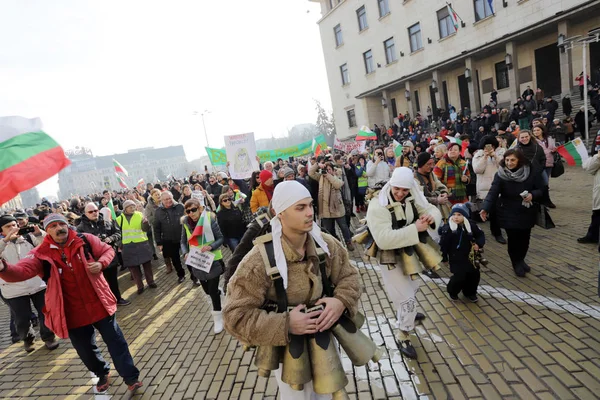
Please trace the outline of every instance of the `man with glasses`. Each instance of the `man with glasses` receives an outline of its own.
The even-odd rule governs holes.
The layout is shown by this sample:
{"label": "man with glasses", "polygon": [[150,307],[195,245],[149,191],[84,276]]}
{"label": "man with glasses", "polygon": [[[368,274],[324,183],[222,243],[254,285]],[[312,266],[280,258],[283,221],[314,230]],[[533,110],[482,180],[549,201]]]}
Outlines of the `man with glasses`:
{"label": "man with glasses", "polygon": [[[109,245],[117,252],[117,245],[121,240],[121,232],[117,227],[115,221],[106,221],[94,203],[88,203],[84,210],[84,215],[80,218],[80,223],[77,227],[77,231],[81,233],[88,233],[97,237],[103,242]],[[116,255],[111,261],[107,268],[103,269],[103,275],[109,285],[111,291],[117,300],[117,306],[126,306],[131,304],[131,302],[121,297],[118,281],[118,260]]]}
{"label": "man with glasses", "polygon": [[217,182],[217,178],[213,175],[210,175],[209,179],[209,183],[206,188],[206,190],[209,195],[215,204],[218,204],[219,197],[222,192],[222,190],[223,186]]}
{"label": "man with glasses", "polygon": [[[180,203],[175,202],[171,191],[167,191],[160,194],[161,204],[155,211],[154,224],[154,231],[156,243],[159,249],[163,253],[163,257],[170,257],[178,276],[178,283],[182,283],[185,279],[185,270],[183,269],[180,257],[180,244],[182,228],[181,222],[181,218],[184,214],[184,206]],[[191,268],[188,266],[191,278],[195,285],[201,285],[192,273]],[[211,179],[216,179],[211,175]]]}
{"label": "man with glasses", "polygon": [[394,169],[388,163],[384,161],[384,153],[383,148],[377,147],[375,150],[373,160],[371,160],[367,163],[366,172],[368,180],[368,188],[374,188],[379,181],[387,182],[391,176],[391,172]]}

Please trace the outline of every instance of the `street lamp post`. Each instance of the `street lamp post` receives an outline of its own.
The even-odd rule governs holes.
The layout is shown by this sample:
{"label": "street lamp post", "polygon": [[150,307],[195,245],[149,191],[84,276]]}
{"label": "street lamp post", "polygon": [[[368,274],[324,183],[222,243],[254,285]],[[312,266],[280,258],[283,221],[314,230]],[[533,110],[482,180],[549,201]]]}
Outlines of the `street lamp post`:
{"label": "street lamp post", "polygon": [[202,119],[203,127],[206,140],[206,144],[208,148],[209,147],[209,143],[207,133],[204,116],[206,115],[204,114],[209,114],[210,112],[209,110],[205,110],[201,113],[200,113],[196,111],[195,110],[194,115],[200,114]]}
{"label": "street lamp post", "polygon": [[589,133],[588,110],[588,96],[587,73],[587,52],[589,43],[598,42],[600,41],[600,29],[596,29],[587,33],[589,35],[585,37],[577,36],[571,38],[559,40],[558,46],[567,50],[572,50],[577,46],[581,46],[582,50],[583,78],[584,109],[585,125],[584,129],[586,140],[591,149],[595,140],[590,140]]}

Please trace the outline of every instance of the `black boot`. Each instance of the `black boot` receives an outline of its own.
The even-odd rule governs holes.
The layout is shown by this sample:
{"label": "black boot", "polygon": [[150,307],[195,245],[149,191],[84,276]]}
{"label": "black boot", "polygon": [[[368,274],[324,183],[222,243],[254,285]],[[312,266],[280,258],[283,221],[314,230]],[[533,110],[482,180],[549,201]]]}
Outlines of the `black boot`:
{"label": "black boot", "polygon": [[524,277],[526,276],[526,272],[524,266],[523,267],[524,262],[522,260],[518,262],[513,267],[515,272],[518,277]]}
{"label": "black boot", "polygon": [[531,269],[529,265],[523,260],[522,263],[523,268],[526,273],[532,272],[531,271]]}
{"label": "black boot", "polygon": [[417,358],[417,353],[410,340],[406,340],[401,342],[401,353],[406,357],[410,359],[416,360]]}
{"label": "black boot", "polygon": [[415,321],[421,321],[425,319],[427,317],[422,313],[417,312],[416,316],[415,317]]}

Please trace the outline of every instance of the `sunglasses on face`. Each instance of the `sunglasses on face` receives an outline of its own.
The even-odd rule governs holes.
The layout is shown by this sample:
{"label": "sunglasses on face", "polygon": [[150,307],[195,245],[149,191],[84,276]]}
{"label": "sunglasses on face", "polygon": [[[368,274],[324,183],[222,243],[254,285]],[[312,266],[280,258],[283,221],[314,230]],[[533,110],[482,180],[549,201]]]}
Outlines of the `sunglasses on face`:
{"label": "sunglasses on face", "polygon": [[87,212],[89,214],[99,213],[98,212],[100,211],[98,210],[92,210]]}
{"label": "sunglasses on face", "polygon": [[193,208],[185,210],[187,214],[194,213],[198,211],[198,208],[196,207],[194,208]]}
{"label": "sunglasses on face", "polygon": [[225,199],[221,202],[223,203],[227,203],[231,201],[230,199]]}

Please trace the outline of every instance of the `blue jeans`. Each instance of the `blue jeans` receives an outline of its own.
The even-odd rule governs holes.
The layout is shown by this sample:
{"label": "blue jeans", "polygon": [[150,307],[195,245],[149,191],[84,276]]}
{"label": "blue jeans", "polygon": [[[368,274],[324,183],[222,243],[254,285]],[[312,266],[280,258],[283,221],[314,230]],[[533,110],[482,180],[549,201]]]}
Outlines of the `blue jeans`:
{"label": "blue jeans", "polygon": [[545,167],[543,170],[542,175],[544,182],[546,186],[549,186],[549,182],[551,174],[552,168],[553,167]]}
{"label": "blue jeans", "polygon": [[238,245],[239,245],[240,239],[238,238],[224,238],[224,243],[231,251],[233,253]]}
{"label": "blue jeans", "polygon": [[96,341],[94,328],[98,330],[106,344],[117,371],[127,385],[130,385],[138,381],[139,375],[139,371],[135,366],[126,341],[120,328],[117,322],[114,314],[93,324],[69,330],[69,337],[80,358],[89,370],[99,377],[107,375],[110,370],[110,364],[104,360],[98,347]]}
{"label": "blue jeans", "polygon": [[321,221],[322,226],[328,233],[337,238],[335,229],[336,222],[342,232],[345,242],[347,243],[351,241],[351,233],[346,222],[345,216],[338,218],[322,218]]}

